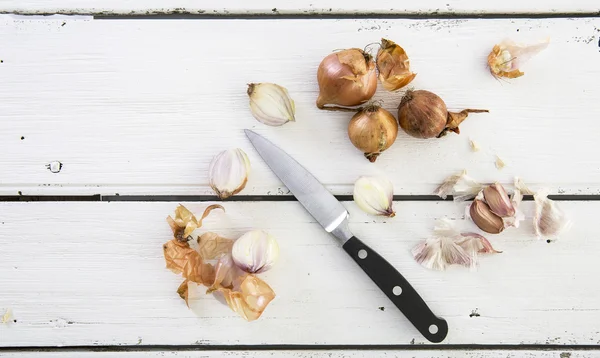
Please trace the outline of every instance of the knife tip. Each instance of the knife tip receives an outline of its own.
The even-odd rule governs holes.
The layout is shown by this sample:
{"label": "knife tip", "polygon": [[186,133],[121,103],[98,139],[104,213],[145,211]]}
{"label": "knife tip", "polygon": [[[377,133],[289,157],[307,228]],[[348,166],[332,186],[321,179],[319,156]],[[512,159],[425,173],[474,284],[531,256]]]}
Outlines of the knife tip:
{"label": "knife tip", "polygon": [[244,131],[247,137],[249,138],[253,137],[257,135],[254,131],[248,129],[244,129]]}

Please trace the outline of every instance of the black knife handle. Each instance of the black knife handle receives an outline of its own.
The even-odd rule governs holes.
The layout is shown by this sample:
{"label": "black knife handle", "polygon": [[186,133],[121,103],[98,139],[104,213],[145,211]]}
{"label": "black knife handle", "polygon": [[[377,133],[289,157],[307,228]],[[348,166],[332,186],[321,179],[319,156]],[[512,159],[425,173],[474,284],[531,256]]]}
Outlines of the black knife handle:
{"label": "black knife handle", "polygon": [[395,268],[376,252],[353,235],[349,240],[344,243],[343,248],[399,309],[420,332],[426,338],[430,341],[436,343],[443,341],[448,332],[448,326],[445,320],[434,315],[427,305],[414,288],[409,283]]}

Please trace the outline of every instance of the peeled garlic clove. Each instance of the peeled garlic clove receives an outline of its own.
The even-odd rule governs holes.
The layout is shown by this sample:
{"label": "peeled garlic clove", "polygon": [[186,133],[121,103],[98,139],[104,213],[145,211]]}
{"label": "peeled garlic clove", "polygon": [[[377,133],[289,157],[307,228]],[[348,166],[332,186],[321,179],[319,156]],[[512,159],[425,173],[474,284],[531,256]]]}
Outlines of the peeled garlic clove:
{"label": "peeled garlic clove", "polygon": [[515,209],[506,191],[502,185],[498,183],[496,183],[486,187],[483,191],[483,196],[491,211],[498,216],[503,217],[507,217],[515,215]]}
{"label": "peeled garlic clove", "polygon": [[247,91],[250,101],[250,107],[252,114],[259,122],[272,126],[280,126],[290,121],[295,121],[295,103],[290,97],[287,90],[283,87],[272,83],[250,83]]}
{"label": "peeled garlic clove", "polygon": [[237,266],[243,270],[250,273],[259,273],[267,271],[274,265],[278,258],[279,254],[279,248],[275,239],[269,234],[262,230],[253,230],[246,233],[234,242],[232,249],[232,257]]}
{"label": "peeled garlic clove", "polygon": [[388,179],[382,176],[362,176],[355,181],[354,188],[354,192],[353,197],[356,204],[365,212],[372,215],[379,215],[391,217],[396,216],[392,206],[393,202],[393,185]]}
{"label": "peeled garlic clove", "polygon": [[479,199],[475,199],[470,207],[470,215],[474,223],[482,230],[488,233],[494,234],[498,234],[504,230],[504,223],[502,219],[491,211],[490,207],[483,201]]}
{"label": "peeled garlic clove", "polygon": [[376,62],[379,73],[379,77],[385,89],[389,91],[395,91],[407,85],[415,78],[416,74],[410,71],[410,63],[407,55],[403,48],[392,41],[386,39],[382,39],[380,48],[377,55]]}
{"label": "peeled garlic clove", "polygon": [[524,73],[520,71],[520,67],[532,57],[547,47],[549,43],[549,37],[543,41],[539,43],[531,45],[526,45],[518,44],[510,40],[506,39],[494,46],[491,52],[488,56],[488,64],[490,71],[494,77],[516,78],[524,75]]}
{"label": "peeled garlic clove", "polygon": [[557,237],[570,226],[570,221],[558,205],[557,203],[552,200],[547,198],[548,192],[545,188],[534,195],[534,199],[536,204],[536,211],[534,219],[534,228],[538,237],[551,238],[555,238]]}
{"label": "peeled garlic clove", "polygon": [[211,187],[222,200],[240,192],[245,187],[250,169],[250,162],[245,152],[241,149],[237,148],[223,151],[214,157],[209,167],[209,183]]}

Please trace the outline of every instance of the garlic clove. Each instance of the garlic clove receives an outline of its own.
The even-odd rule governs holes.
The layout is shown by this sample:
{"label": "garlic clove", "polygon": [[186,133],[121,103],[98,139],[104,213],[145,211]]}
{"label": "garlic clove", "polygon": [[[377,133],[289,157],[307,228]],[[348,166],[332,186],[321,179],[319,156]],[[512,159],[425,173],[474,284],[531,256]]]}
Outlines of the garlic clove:
{"label": "garlic clove", "polygon": [[243,270],[250,273],[259,273],[267,271],[272,268],[279,256],[279,248],[276,240],[268,233],[262,230],[253,230],[246,233],[234,242],[232,249],[232,257],[237,266]]}
{"label": "garlic clove", "polygon": [[469,213],[474,223],[482,230],[488,233],[495,234],[501,233],[504,229],[504,223],[502,219],[491,211],[490,207],[483,201],[476,198],[471,205]]}
{"label": "garlic clove", "polygon": [[252,114],[259,122],[272,126],[280,126],[290,121],[295,121],[295,103],[290,97],[286,88],[272,83],[250,83],[247,91],[250,101],[250,107]]}
{"label": "garlic clove", "polygon": [[391,217],[395,217],[395,213],[393,209],[393,186],[390,180],[382,176],[362,176],[355,180],[353,198],[358,207],[367,213],[373,215],[379,215]]}
{"label": "garlic clove", "polygon": [[556,238],[571,225],[570,221],[566,215],[556,202],[548,198],[548,189],[543,189],[534,194],[534,198],[536,205],[536,210],[534,218],[534,228],[538,238]]}
{"label": "garlic clove", "polygon": [[515,209],[506,191],[502,185],[498,183],[493,184],[488,186],[483,190],[483,194],[485,201],[489,206],[491,211],[498,216],[503,217],[507,217],[515,215]]}
{"label": "garlic clove", "polygon": [[211,187],[221,199],[225,199],[243,190],[246,184],[250,170],[250,162],[247,155],[242,149],[237,148],[223,151],[214,157],[209,166],[209,183]]}
{"label": "garlic clove", "polygon": [[377,54],[376,62],[379,73],[379,78],[386,90],[391,91],[395,91],[407,85],[415,78],[416,74],[410,71],[410,62],[405,50],[394,42],[386,39],[382,39],[380,48]]}

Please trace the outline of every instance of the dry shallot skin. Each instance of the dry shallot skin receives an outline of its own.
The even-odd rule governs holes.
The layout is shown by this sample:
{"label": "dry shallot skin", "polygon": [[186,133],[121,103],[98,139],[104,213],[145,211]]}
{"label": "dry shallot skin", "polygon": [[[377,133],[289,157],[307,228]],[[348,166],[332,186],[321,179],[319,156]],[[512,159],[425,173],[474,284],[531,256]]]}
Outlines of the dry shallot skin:
{"label": "dry shallot skin", "polygon": [[[352,48],[333,53],[325,57],[320,64],[317,73],[317,78],[320,92],[316,104],[319,109],[328,109],[324,106],[329,105],[350,107],[364,104],[374,96],[377,86],[377,76],[375,63],[370,55],[358,48]],[[329,107],[333,109],[338,109],[335,107]]]}
{"label": "dry shallot skin", "polygon": [[415,78],[416,74],[410,71],[410,63],[407,55],[404,49],[392,41],[382,38],[379,51],[377,52],[376,62],[380,80],[387,91],[395,91],[407,85]]}
{"label": "dry shallot skin", "polygon": [[348,135],[350,140],[355,147],[363,152],[366,158],[373,163],[381,153],[387,149],[395,142],[398,131],[398,125],[396,120],[390,112],[378,106],[372,105],[364,108],[355,114],[350,121],[348,128]]}
{"label": "dry shallot skin", "polygon": [[416,138],[426,139],[431,138],[440,138],[450,131],[460,134],[459,126],[468,116],[469,113],[477,113],[488,112],[488,110],[474,109],[466,109],[459,112],[449,112],[444,101],[438,96],[430,91],[422,90],[408,90],[403,97],[398,109],[398,119],[400,127],[408,134]]}
{"label": "dry shallot skin", "polygon": [[528,45],[518,44],[510,40],[506,39],[494,46],[488,57],[487,61],[491,74],[496,78],[504,77],[505,78],[517,78],[522,76],[525,74],[519,69],[522,65],[535,55],[547,47],[549,43],[549,38],[546,38],[545,40],[535,44]]}

